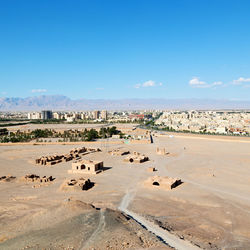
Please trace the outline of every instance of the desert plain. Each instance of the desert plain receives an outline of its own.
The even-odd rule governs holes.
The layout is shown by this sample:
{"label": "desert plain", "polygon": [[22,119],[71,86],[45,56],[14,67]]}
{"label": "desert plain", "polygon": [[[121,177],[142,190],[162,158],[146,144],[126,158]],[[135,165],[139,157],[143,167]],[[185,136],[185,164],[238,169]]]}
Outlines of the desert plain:
{"label": "desert plain", "polygon": [[[0,176],[10,175],[17,177],[8,181],[0,181],[0,249],[160,249],[170,249],[174,247],[178,249],[250,249],[250,138],[217,136],[198,136],[187,134],[162,134],[155,132],[153,136],[153,143],[131,143],[104,141],[92,143],[76,143],[46,144],[32,143],[4,145],[0,145]],[[83,159],[104,161],[105,170],[97,175],[81,174],[68,174],[72,161],[64,162],[51,166],[35,165],[35,159],[44,155],[67,153],[71,148],[81,146],[98,148],[102,151],[84,155]],[[184,183],[171,190],[164,190],[157,186],[145,186],[145,180],[155,175],[179,178]],[[114,149],[126,150],[139,152],[149,157],[149,161],[142,163],[127,163],[122,160],[127,156],[119,156],[111,155],[107,152]],[[63,190],[62,185],[66,180],[81,177],[90,179],[95,184],[90,190]],[[53,176],[54,181],[37,185],[33,183],[21,181],[26,174],[35,174],[41,176]],[[146,227],[146,223],[151,223],[155,228],[174,236],[173,241],[178,238],[178,248]],[[157,147],[166,149],[167,155],[156,155]],[[157,171],[153,172],[147,171],[149,167],[155,167]]]}

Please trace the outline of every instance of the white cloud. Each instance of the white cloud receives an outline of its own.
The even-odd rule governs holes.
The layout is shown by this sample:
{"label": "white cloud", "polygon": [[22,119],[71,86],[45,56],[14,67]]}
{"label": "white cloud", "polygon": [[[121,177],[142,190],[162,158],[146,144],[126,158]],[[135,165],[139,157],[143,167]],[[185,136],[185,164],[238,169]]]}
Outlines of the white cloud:
{"label": "white cloud", "polygon": [[47,89],[32,89],[31,92],[34,93],[42,93],[47,92]]}
{"label": "white cloud", "polygon": [[222,86],[223,84],[223,82],[219,81],[214,82],[210,84],[204,81],[202,81],[198,78],[200,77],[194,77],[189,81],[189,85],[194,88],[215,88],[219,86]]}
{"label": "white cloud", "polygon": [[138,88],[136,89],[143,87],[153,87],[160,86],[164,85],[160,82],[158,85],[155,81],[150,80],[148,81],[147,81],[143,83],[139,83],[135,85],[134,84],[134,88]]}
{"label": "white cloud", "polygon": [[223,82],[219,81],[212,83],[212,86],[219,86],[223,84]]}
{"label": "white cloud", "polygon": [[227,84],[226,84],[221,81],[216,81],[212,83],[208,83],[199,79],[199,77],[194,77],[189,81],[189,85],[194,88],[211,88],[215,89],[219,87],[226,87],[230,85],[236,85],[240,86],[244,88],[249,88],[250,86],[250,78],[239,77],[238,79],[234,80],[231,82]]}
{"label": "white cloud", "polygon": [[97,87],[96,90],[104,90],[104,88],[102,87]]}
{"label": "white cloud", "polygon": [[198,77],[193,77],[189,82],[189,84],[195,87],[196,86],[206,85],[206,82],[202,81],[200,81]]}
{"label": "white cloud", "polygon": [[144,87],[152,87],[156,85],[154,81],[150,80],[145,82],[141,85]]}
{"label": "white cloud", "polygon": [[250,83],[250,78],[239,77],[237,80],[233,80],[233,84],[236,85],[240,85],[244,83]]}

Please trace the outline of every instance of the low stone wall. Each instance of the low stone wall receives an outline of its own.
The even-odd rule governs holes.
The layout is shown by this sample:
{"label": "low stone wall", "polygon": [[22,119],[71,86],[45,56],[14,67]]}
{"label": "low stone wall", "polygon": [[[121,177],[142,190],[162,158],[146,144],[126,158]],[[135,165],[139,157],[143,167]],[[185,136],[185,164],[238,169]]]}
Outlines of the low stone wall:
{"label": "low stone wall", "polygon": [[[121,141],[110,141],[106,142],[100,141],[90,141],[72,142],[35,142],[11,143],[0,143],[0,146],[7,146],[24,145],[81,145],[86,144],[90,145],[101,144],[123,144],[125,143],[124,140],[119,140]],[[151,141],[149,140],[129,140],[129,144],[151,144]]]}
{"label": "low stone wall", "polygon": [[82,141],[80,142],[30,142],[18,143],[0,143],[0,146],[7,146],[24,145],[80,145],[87,144],[91,145],[104,143],[107,144],[123,144],[123,141],[111,141],[107,142],[99,141]]}
{"label": "low stone wall", "polygon": [[151,141],[149,140],[130,140],[130,144],[151,144]]}

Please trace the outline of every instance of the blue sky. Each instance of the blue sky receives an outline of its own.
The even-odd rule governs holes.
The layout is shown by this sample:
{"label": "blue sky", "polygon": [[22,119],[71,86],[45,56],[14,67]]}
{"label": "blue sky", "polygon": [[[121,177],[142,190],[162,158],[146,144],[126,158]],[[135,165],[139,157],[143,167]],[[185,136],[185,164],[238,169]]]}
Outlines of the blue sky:
{"label": "blue sky", "polygon": [[81,98],[102,98],[106,99],[131,98],[207,98],[243,100],[250,100],[250,1],[210,0],[154,0],[150,1],[142,0],[91,0],[87,1],[39,0],[6,1],[0,0],[0,97],[24,97],[44,94],[48,95],[61,94],[74,99]]}

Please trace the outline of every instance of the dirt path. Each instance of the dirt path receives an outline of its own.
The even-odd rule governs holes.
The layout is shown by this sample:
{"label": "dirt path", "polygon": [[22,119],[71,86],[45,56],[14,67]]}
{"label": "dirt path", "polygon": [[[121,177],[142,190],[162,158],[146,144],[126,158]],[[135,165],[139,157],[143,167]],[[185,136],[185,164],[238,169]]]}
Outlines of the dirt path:
{"label": "dirt path", "polygon": [[158,237],[166,244],[179,250],[186,250],[201,249],[197,247],[186,241],[181,239],[161,228],[157,225],[141,216],[127,209],[128,206],[132,200],[135,194],[133,191],[128,191],[123,198],[118,208],[121,211],[128,215],[138,223],[149,231],[156,235]]}
{"label": "dirt path", "polygon": [[130,203],[133,199],[135,195],[135,192],[130,190],[131,191],[127,191],[120,204],[118,208],[119,210],[124,211],[128,207]]}
{"label": "dirt path", "polygon": [[83,250],[87,249],[93,245],[94,245],[94,243],[99,234],[104,230],[106,224],[105,219],[104,211],[101,208],[100,213],[99,222],[97,227],[96,229],[92,234],[89,239],[85,242],[84,241],[83,245],[78,249]]}

